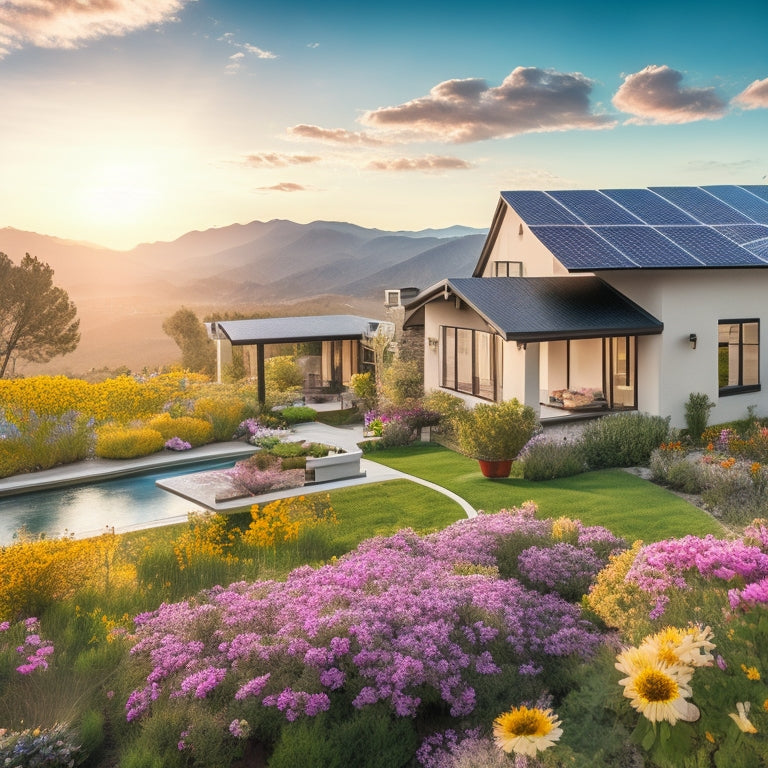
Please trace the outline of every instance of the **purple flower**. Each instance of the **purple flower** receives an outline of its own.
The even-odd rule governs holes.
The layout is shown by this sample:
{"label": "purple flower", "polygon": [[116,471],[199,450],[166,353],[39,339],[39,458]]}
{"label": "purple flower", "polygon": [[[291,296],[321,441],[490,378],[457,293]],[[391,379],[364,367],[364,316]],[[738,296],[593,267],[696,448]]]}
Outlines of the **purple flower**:
{"label": "purple flower", "polygon": [[164,445],[166,449],[176,451],[181,451],[190,450],[192,447],[191,443],[185,441],[178,437],[172,437],[166,441]]}

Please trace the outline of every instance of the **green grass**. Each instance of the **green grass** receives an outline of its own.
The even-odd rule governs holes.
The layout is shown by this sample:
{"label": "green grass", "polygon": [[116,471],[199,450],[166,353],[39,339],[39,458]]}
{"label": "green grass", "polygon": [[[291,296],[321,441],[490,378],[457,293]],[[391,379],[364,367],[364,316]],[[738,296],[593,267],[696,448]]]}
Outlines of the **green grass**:
{"label": "green grass", "polygon": [[489,512],[516,506],[531,498],[538,504],[541,517],[566,516],[577,519],[588,525],[602,525],[631,542],[638,539],[648,542],[691,534],[724,536],[726,531],[720,524],[705,512],[665,489],[625,471],[617,469],[596,471],[557,480],[536,482],[516,478],[490,480],[483,477],[476,461],[437,445],[430,444],[407,448],[398,448],[366,454],[367,458],[406,473],[437,483],[461,496],[476,508]]}

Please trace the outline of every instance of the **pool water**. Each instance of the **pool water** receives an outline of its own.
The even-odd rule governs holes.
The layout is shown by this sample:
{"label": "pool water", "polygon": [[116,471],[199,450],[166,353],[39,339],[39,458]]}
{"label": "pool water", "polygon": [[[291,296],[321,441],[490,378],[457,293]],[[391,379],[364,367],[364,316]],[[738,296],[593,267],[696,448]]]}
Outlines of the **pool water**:
{"label": "pool water", "polygon": [[44,535],[49,538],[72,534],[77,538],[99,534],[112,529],[117,533],[158,525],[185,521],[189,513],[204,510],[194,503],[159,488],[155,484],[155,480],[203,471],[230,468],[235,464],[235,459],[223,459],[158,470],[130,477],[34,492],[0,498],[0,547],[14,542],[17,532],[23,527],[32,535]]}

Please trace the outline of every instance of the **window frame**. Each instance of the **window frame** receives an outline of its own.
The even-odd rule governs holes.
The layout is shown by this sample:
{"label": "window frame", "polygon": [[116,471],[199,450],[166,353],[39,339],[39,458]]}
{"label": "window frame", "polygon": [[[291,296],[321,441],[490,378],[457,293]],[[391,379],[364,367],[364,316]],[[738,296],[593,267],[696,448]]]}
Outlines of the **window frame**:
{"label": "window frame", "polygon": [[[523,265],[522,261],[494,261],[494,277],[521,277],[523,273]],[[513,270],[511,270],[512,265],[515,265]],[[514,272],[514,274],[510,274],[510,270]]]}
{"label": "window frame", "polygon": [[[497,400],[501,392],[503,363],[503,341],[498,334],[476,329],[456,326],[440,325],[441,358],[440,367],[440,387],[446,389],[493,402]],[[466,338],[466,333],[470,334],[470,374],[468,386],[462,387],[459,366],[463,357],[459,354],[460,338]],[[481,365],[478,360],[478,333],[488,336],[488,359]],[[482,386],[478,374],[482,367],[490,369],[490,386]],[[484,394],[490,389],[490,396]]]}
{"label": "window frame", "polygon": [[[761,391],[760,372],[760,318],[735,318],[733,319],[718,319],[718,392],[720,397],[746,393]],[[732,346],[736,346],[738,355],[737,364],[737,373],[738,383],[719,386],[719,357],[721,348],[728,349]],[[755,363],[757,379],[756,383],[744,383],[745,346],[756,346],[756,363]],[[720,330],[722,326],[734,326],[738,326],[738,343],[720,342]],[[753,344],[745,341],[744,327],[750,324],[756,325],[757,333],[757,341]]]}

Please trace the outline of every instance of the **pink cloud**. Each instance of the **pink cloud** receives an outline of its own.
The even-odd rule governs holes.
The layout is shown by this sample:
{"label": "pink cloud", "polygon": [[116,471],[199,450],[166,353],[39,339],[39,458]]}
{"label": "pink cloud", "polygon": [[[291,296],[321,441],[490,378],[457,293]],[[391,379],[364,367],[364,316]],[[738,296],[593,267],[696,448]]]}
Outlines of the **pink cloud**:
{"label": "pink cloud", "polygon": [[571,130],[576,129],[593,130],[613,127],[615,123],[608,117],[592,113],[590,103],[592,81],[579,73],[563,73],[547,69],[518,67],[507,76],[500,86],[488,86],[485,80],[476,78],[447,80],[433,87],[429,94],[400,105],[372,110],[362,115],[363,124],[407,133],[414,140],[429,138],[459,143],[506,137],[527,133]]}
{"label": "pink cloud", "polygon": [[306,191],[308,188],[299,184],[287,182],[283,182],[272,186],[258,188],[258,191],[262,191],[266,192],[270,191],[289,192]]}
{"label": "pink cloud", "polygon": [[446,170],[463,170],[471,168],[471,164],[459,158],[453,157],[428,155],[420,158],[399,158],[378,160],[369,162],[366,167],[370,170],[383,171],[407,171],[432,172]]}
{"label": "pink cloud", "polygon": [[761,80],[756,80],[752,83],[743,91],[734,98],[733,102],[744,109],[751,109],[768,108],[768,78]]}
{"label": "pink cloud", "polygon": [[382,144],[383,142],[363,132],[354,132],[343,129],[329,129],[314,125],[302,124],[288,128],[287,131],[289,135],[303,139],[319,141],[327,143],[332,143],[350,145],[357,145],[374,146]]}
{"label": "pink cloud", "polygon": [[612,102],[617,109],[635,116],[627,122],[642,124],[682,124],[707,119],[719,119],[726,113],[727,103],[715,92],[714,88],[686,88],[682,86],[683,74],[667,66],[650,65],[639,72],[626,76],[624,82],[614,96]]}
{"label": "pink cloud", "polygon": [[322,157],[310,155],[291,155],[279,153],[257,153],[248,155],[244,159],[245,164],[252,167],[282,167],[292,165],[301,165],[314,163],[320,161]]}
{"label": "pink cloud", "polygon": [[85,3],[78,0],[16,0],[11,4],[0,3],[0,57],[28,44],[45,48],[77,48],[88,41],[108,36],[121,36],[138,29],[175,20],[175,14],[183,9],[191,0],[100,0],[96,2]]}

